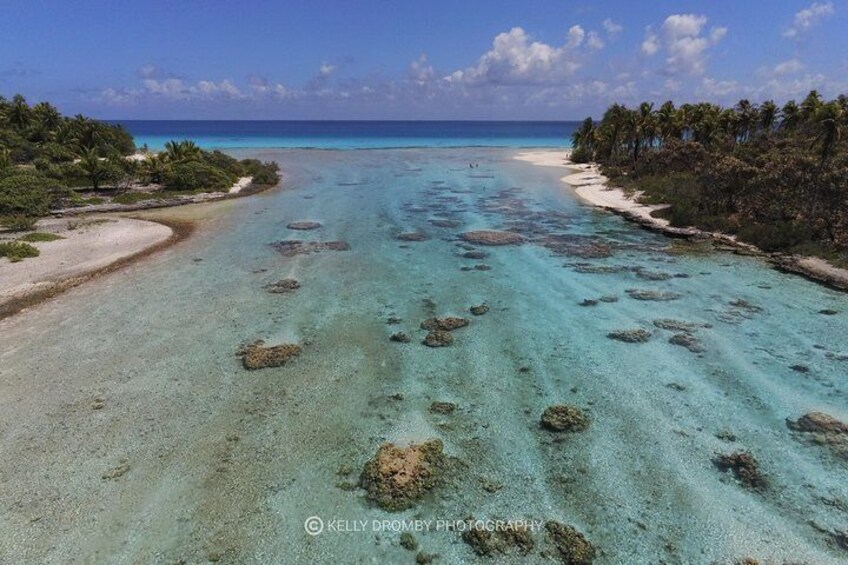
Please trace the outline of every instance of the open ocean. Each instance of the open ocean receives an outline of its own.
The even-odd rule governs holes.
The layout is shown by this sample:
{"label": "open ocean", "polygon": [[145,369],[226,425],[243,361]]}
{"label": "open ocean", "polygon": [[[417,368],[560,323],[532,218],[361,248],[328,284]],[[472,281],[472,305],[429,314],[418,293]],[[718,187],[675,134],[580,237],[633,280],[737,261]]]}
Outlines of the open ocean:
{"label": "open ocean", "polygon": [[161,150],[165,142],[175,139],[191,139],[204,148],[260,148],[378,149],[424,147],[569,147],[571,134],[580,123],[571,121],[555,122],[407,121],[210,121],[129,120],[111,122],[122,124],[136,139],[136,146],[141,147],[146,144],[152,150]]}

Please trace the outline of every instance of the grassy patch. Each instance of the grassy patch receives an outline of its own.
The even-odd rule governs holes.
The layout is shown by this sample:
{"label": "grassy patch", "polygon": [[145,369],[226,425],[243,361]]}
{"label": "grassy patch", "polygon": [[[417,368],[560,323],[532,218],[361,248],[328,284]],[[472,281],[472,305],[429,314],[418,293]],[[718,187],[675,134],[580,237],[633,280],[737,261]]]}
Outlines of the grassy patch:
{"label": "grassy patch", "polygon": [[26,258],[37,257],[40,253],[38,249],[27,243],[14,241],[12,242],[0,242],[0,257],[6,257],[12,262],[17,262]]}
{"label": "grassy patch", "polygon": [[30,242],[46,242],[58,240],[65,239],[65,238],[59,235],[51,233],[43,232],[33,232],[24,235],[18,238],[17,241]]}

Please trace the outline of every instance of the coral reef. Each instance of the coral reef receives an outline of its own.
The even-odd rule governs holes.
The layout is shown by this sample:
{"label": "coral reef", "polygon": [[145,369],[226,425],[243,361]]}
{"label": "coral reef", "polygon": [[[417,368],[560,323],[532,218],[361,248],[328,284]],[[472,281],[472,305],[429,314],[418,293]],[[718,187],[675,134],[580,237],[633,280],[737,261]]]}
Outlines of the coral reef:
{"label": "coral reef", "polygon": [[453,341],[453,338],[449,331],[441,330],[431,330],[424,339],[422,343],[429,347],[444,347],[452,345]]}
{"label": "coral reef", "polygon": [[427,319],[421,323],[421,328],[425,330],[437,330],[450,331],[467,326],[470,322],[464,318],[448,316],[448,317],[439,318],[433,317]]}
{"label": "coral reef", "polygon": [[395,239],[402,241],[415,241],[415,242],[428,240],[428,236],[424,233],[419,231],[414,231],[412,232],[403,232],[397,235]]}
{"label": "coral reef", "polygon": [[621,330],[612,331],[607,334],[607,338],[629,343],[643,343],[649,341],[651,333],[644,329],[639,328],[635,329]]}
{"label": "coral reef", "polygon": [[274,283],[269,284],[264,287],[269,293],[279,293],[279,294],[291,292],[300,288],[300,283],[295,279],[288,278],[286,279],[282,279]]}
{"label": "coral reef", "polygon": [[366,463],[360,477],[360,486],[367,492],[367,498],[385,510],[392,511],[404,510],[412,506],[425,494],[439,484],[448,461],[443,453],[443,443],[437,439],[432,439],[420,444],[411,444],[405,448],[389,443],[382,445],[374,457]]}
{"label": "coral reef", "polygon": [[411,337],[407,334],[403,332],[398,332],[391,335],[390,338],[391,341],[401,343],[408,343],[411,341]]}
{"label": "coral reef", "polygon": [[486,252],[478,250],[469,250],[462,254],[463,258],[479,260],[485,259],[488,255]]}
{"label": "coral reef", "polygon": [[587,540],[583,534],[571,526],[554,521],[548,521],[545,526],[548,533],[548,538],[555,546],[561,562],[567,565],[591,565],[596,556],[596,550],[592,544]]}
{"label": "coral reef", "polygon": [[436,401],[431,404],[429,410],[431,413],[446,414],[444,415],[450,414],[454,412],[456,408],[456,404],[448,402],[444,402]]}
{"label": "coral reef", "polygon": [[468,242],[480,245],[492,246],[515,245],[523,243],[525,240],[521,235],[513,232],[490,230],[479,230],[461,233],[459,237]]}
{"label": "coral reef", "polygon": [[285,240],[277,242],[271,244],[271,246],[284,256],[289,257],[326,251],[345,251],[351,248],[345,241],[314,241],[292,240]]}
{"label": "coral reef", "polygon": [[476,316],[480,316],[485,314],[489,311],[489,307],[485,304],[481,304],[470,307],[470,313]]}
{"label": "coral reef", "polygon": [[296,221],[290,223],[285,226],[289,229],[294,230],[304,231],[317,229],[323,226],[321,223],[314,221]]}
{"label": "coral reef", "polygon": [[529,527],[510,524],[508,526],[491,531],[480,528],[472,528],[462,533],[462,540],[471,547],[478,556],[493,556],[497,554],[508,554],[514,547],[521,555],[526,555],[533,551],[535,545]]}
{"label": "coral reef", "polygon": [[568,405],[553,405],[545,409],[541,417],[540,424],[545,429],[556,432],[580,432],[585,430],[589,427],[590,421],[587,415],[580,409],[576,407]]}
{"label": "coral reef", "polygon": [[297,356],[301,353],[302,349],[299,345],[293,344],[283,344],[275,346],[265,347],[263,340],[259,340],[238,349],[237,355],[241,357],[243,365],[247,370],[253,370],[270,367],[275,367],[282,366],[292,358]]}
{"label": "coral reef", "polygon": [[626,292],[631,298],[644,301],[669,301],[678,299],[682,296],[680,293],[669,291],[649,290],[643,289],[627,289]]}
{"label": "coral reef", "polygon": [[828,447],[835,455],[848,460],[848,424],[841,421],[827,414],[819,412],[810,412],[794,421],[787,419],[787,426],[792,430],[801,434],[805,434],[815,444]]}
{"label": "coral reef", "polygon": [[678,333],[669,338],[668,342],[671,344],[685,347],[690,351],[694,353],[701,353],[705,351],[705,349],[699,340],[695,336],[690,333],[682,332],[684,333]]}
{"label": "coral reef", "polygon": [[713,459],[713,464],[720,470],[724,472],[730,471],[739,482],[743,485],[754,490],[763,490],[767,488],[768,484],[767,480],[764,475],[760,472],[758,463],[754,457],[749,453],[741,451],[737,451],[730,454],[718,454]]}

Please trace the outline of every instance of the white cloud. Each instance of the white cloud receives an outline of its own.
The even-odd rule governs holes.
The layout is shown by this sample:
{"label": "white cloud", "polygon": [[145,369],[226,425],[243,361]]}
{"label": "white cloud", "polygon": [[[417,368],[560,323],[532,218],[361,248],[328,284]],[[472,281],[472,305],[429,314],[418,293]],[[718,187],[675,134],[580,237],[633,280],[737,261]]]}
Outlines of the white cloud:
{"label": "white cloud", "polygon": [[610,38],[614,37],[623,31],[623,26],[615,22],[612,19],[608,18],[602,22],[602,26]]}
{"label": "white cloud", "polygon": [[420,84],[428,83],[433,78],[435,73],[433,67],[429,62],[427,54],[421,54],[419,58],[410,64],[409,75],[412,80]]}
{"label": "white cloud", "polygon": [[810,6],[796,13],[793,20],[793,25],[783,33],[784,36],[790,38],[796,38],[827,17],[833,15],[835,11],[832,2],[829,1],[824,3],[815,2]]}
{"label": "white cloud", "polygon": [[739,86],[737,82],[731,80],[723,81],[710,78],[703,78],[699,92],[711,97],[724,97],[736,92],[739,90]]}
{"label": "white cloud", "polygon": [[580,46],[582,44],[585,37],[585,32],[580,25],[574,25],[569,29],[568,34],[568,39],[567,46],[573,48]]}
{"label": "white cloud", "polygon": [[593,31],[589,31],[587,37],[587,46],[592,49],[598,50],[603,48],[605,44],[604,43],[597,32]]}
{"label": "white cloud", "polygon": [[641,46],[642,52],[648,56],[653,56],[664,47],[666,52],[665,73],[672,76],[681,75],[696,75],[703,74],[705,70],[706,56],[707,50],[722,40],[727,32],[727,27],[712,27],[707,35],[702,34],[708,21],[706,16],[693,14],[675,14],[667,17],[661,27],[661,35],[656,33],[649,27],[646,31],[646,36]]}
{"label": "white cloud", "polygon": [[773,69],[773,73],[779,76],[796,73],[804,68],[804,65],[796,58],[794,58],[789,60],[778,63]]}
{"label": "white cloud", "polygon": [[333,64],[327,62],[323,62],[319,70],[319,75],[325,77],[330,75],[337,70],[337,66]]}
{"label": "white cloud", "polygon": [[646,34],[645,40],[641,43],[641,50],[644,54],[648,56],[652,56],[658,52],[661,47],[659,37],[654,33],[649,28]]}
{"label": "white cloud", "polygon": [[495,37],[492,48],[481,57],[475,66],[456,71],[445,79],[450,82],[477,86],[486,84],[505,85],[549,84],[560,83],[579,69],[581,64],[577,48],[584,42],[585,32],[581,26],[574,26],[569,29],[566,43],[560,47],[555,47],[542,42],[534,41],[521,27],[516,27]]}

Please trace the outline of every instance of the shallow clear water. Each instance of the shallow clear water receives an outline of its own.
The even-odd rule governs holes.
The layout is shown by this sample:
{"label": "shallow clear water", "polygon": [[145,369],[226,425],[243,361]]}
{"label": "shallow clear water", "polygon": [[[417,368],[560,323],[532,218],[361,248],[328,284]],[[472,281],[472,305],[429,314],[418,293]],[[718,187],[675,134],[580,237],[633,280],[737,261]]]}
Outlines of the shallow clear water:
{"label": "shallow clear water", "polygon": [[[0,481],[0,560],[148,562],[221,562],[354,563],[414,562],[414,554],[398,546],[398,532],[373,532],[373,519],[533,518],[574,524],[598,547],[598,563],[705,563],[751,556],[762,560],[843,563],[847,554],[833,545],[827,532],[848,527],[846,465],[823,449],[794,439],[783,421],[817,409],[847,421],[847,296],[775,270],[754,259],[723,253],[681,253],[672,241],[580,204],[560,181],[563,171],[514,161],[512,150],[468,148],[374,151],[255,150],[235,153],[278,160],[285,174],[283,189],[212,206],[193,238],[140,263],[82,286],[0,324]],[[390,515],[366,503],[361,490],[343,489],[384,441],[405,442],[438,437],[457,462],[446,483],[414,509]],[[560,256],[539,245],[485,249],[489,271],[460,270],[480,262],[459,257],[456,235],[463,230],[500,227],[521,215],[543,232],[588,235]],[[303,355],[286,367],[246,372],[233,354],[240,343],[258,339],[306,343]],[[711,465],[715,453],[750,449],[773,485],[765,495],[748,491]],[[460,315],[483,301],[492,309],[455,333],[455,345],[434,350],[420,345],[419,323],[432,313]],[[537,424],[544,407],[561,402],[583,406],[593,418],[589,430],[557,441]],[[415,533],[422,550],[450,563],[481,561],[456,532]],[[707,351],[699,355],[667,342],[672,333],[652,326],[661,317],[710,324],[696,332]],[[345,240],[351,250],[285,258],[267,244],[284,239]],[[369,521],[368,531],[305,534],[302,523],[308,517]],[[607,332],[639,327],[654,333],[649,343],[632,344],[609,340]],[[625,291],[633,288],[680,292],[680,299],[664,302],[634,300]],[[303,284],[294,295],[269,294],[262,287],[287,276]],[[325,227],[308,233],[286,230],[288,221],[318,219]],[[453,401],[459,408],[450,416],[428,412],[431,401]],[[403,244],[394,236],[413,229],[426,231],[430,240]],[[550,562],[537,551],[527,557],[511,554],[495,562]],[[574,256],[597,249],[590,244],[607,244],[614,254],[600,259]],[[638,276],[638,268],[679,276],[658,282]],[[460,228],[439,228],[427,222],[435,216],[458,219]],[[608,274],[584,273],[586,264],[627,267]],[[100,476],[125,461],[130,471],[113,481]],[[613,294],[619,301],[586,307],[580,301]],[[409,345],[388,342],[395,330],[413,334]],[[344,464],[355,470],[348,479],[336,473]],[[762,310],[730,306],[740,298]],[[841,312],[833,317],[817,313],[826,307]],[[404,319],[400,325],[386,325],[389,315]],[[736,441],[715,437],[728,429]]]}

